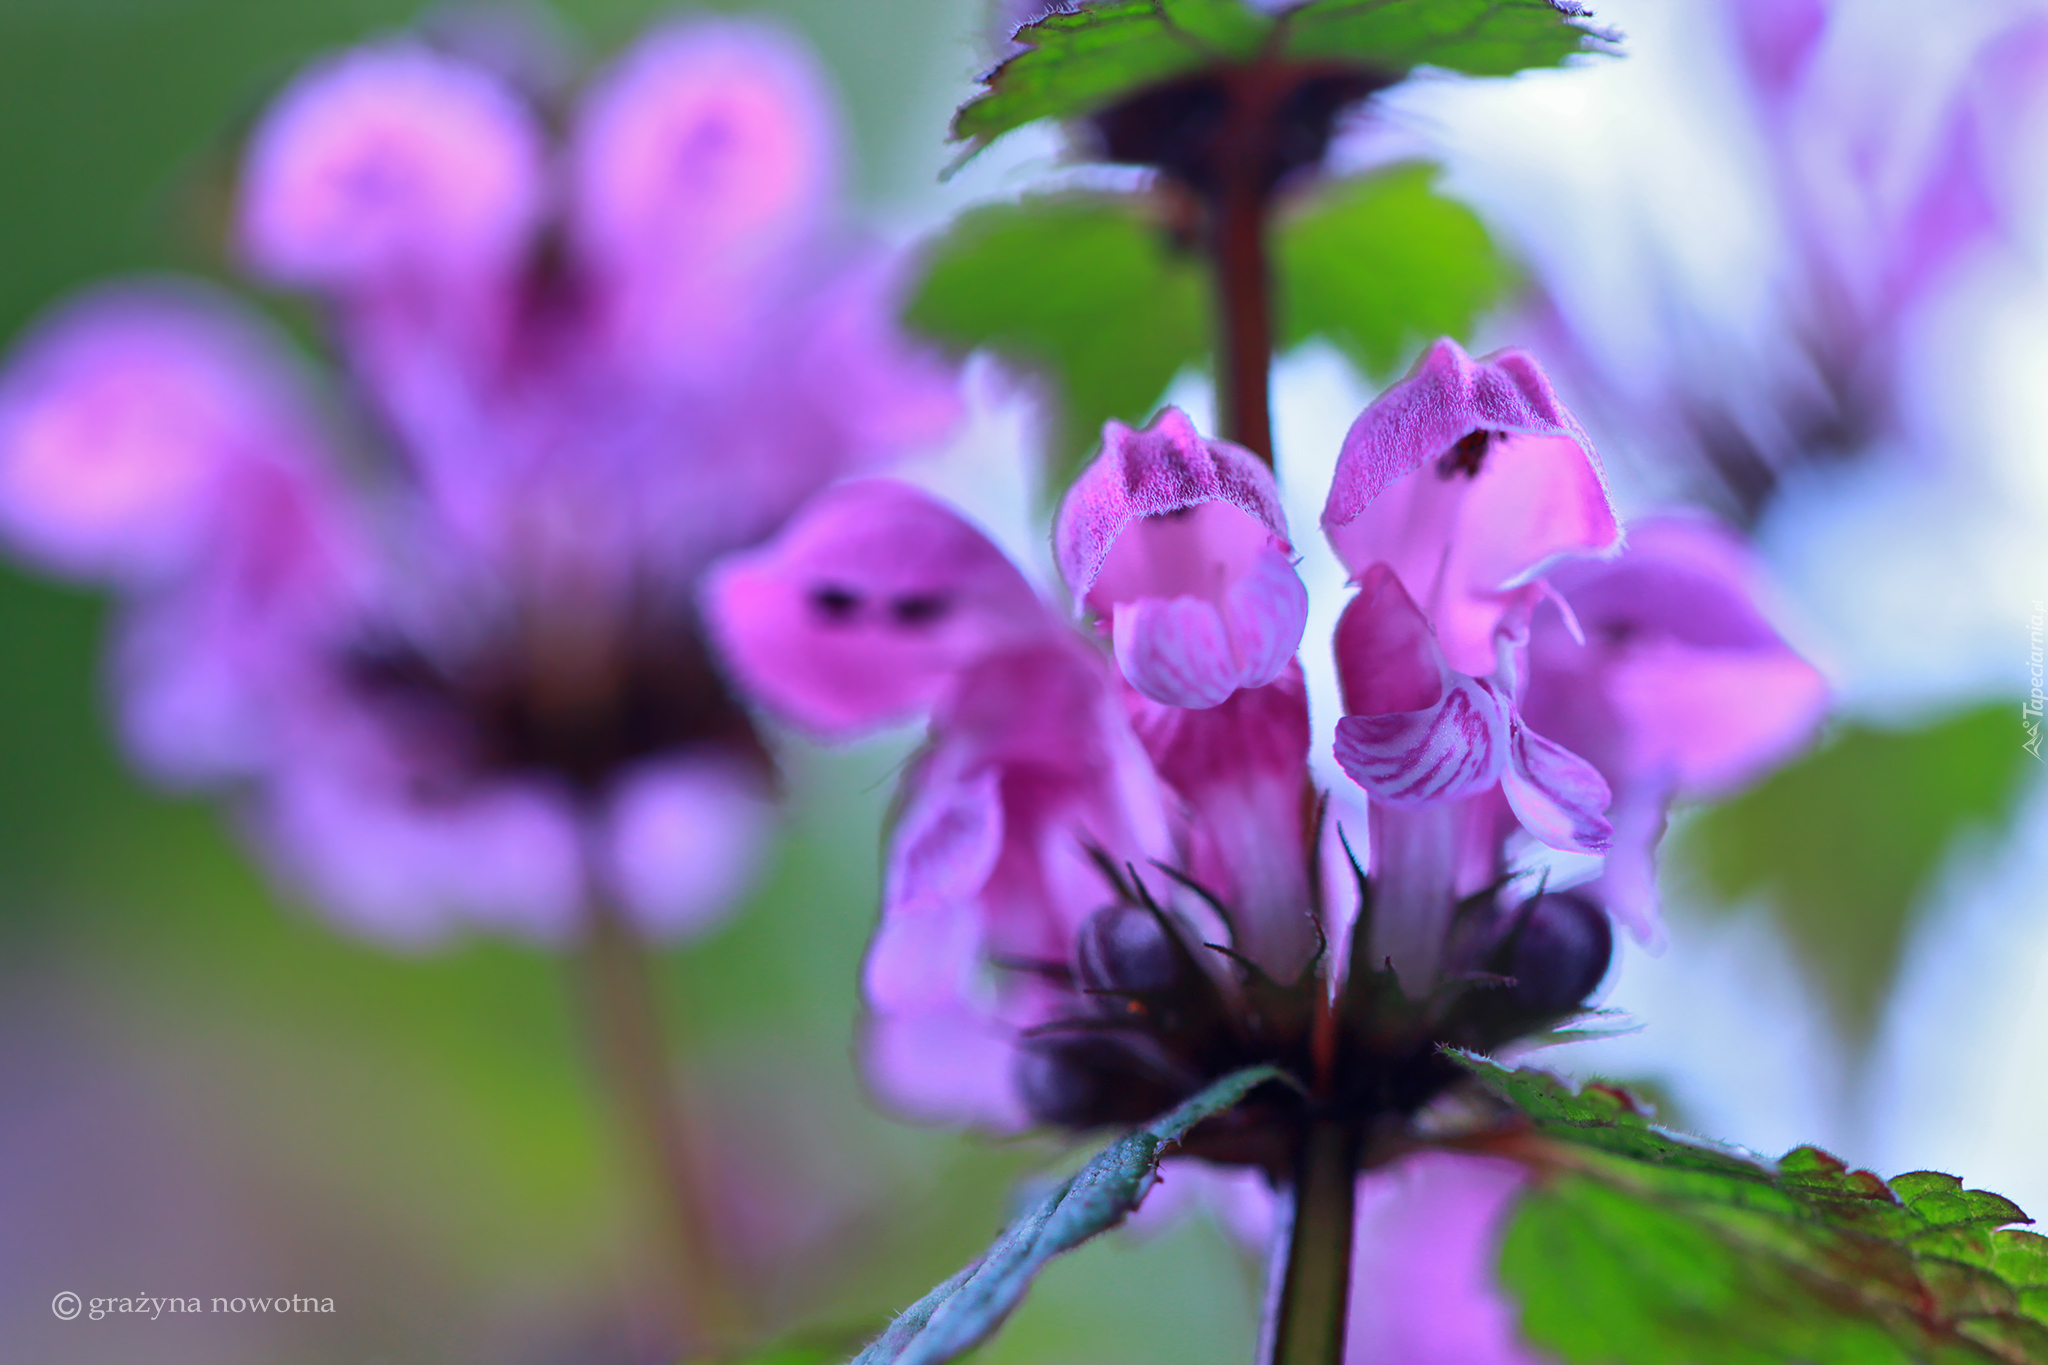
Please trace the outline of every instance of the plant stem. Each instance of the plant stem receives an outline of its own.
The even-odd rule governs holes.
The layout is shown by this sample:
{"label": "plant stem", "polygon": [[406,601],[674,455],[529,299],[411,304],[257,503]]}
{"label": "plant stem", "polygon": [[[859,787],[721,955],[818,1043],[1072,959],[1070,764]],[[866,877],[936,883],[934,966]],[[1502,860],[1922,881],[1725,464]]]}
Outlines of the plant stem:
{"label": "plant stem", "polygon": [[1276,1241],[1274,1266],[1261,1351],[1261,1365],[1341,1365],[1345,1351],[1357,1168],[1361,1137],[1355,1126],[1331,1119],[1315,1119],[1308,1126],[1296,1160],[1291,1187],[1285,1194],[1288,1213],[1285,1235]]}
{"label": "plant stem", "polygon": [[1272,352],[1271,272],[1266,248],[1270,197],[1252,172],[1241,170],[1226,176],[1208,200],[1209,242],[1220,324],[1218,385],[1223,436],[1252,451],[1271,467],[1274,461],[1269,389]]}
{"label": "plant stem", "polygon": [[665,1231],[669,1317],[684,1343],[695,1350],[735,1341],[742,1327],[741,1306],[719,1251],[713,1223],[701,1197],[689,1132],[676,1092],[676,1072],[670,1061],[647,948],[628,922],[613,907],[599,902],[588,916],[580,963],[584,1003],[597,1062],[608,1082],[632,1157],[657,1195]]}

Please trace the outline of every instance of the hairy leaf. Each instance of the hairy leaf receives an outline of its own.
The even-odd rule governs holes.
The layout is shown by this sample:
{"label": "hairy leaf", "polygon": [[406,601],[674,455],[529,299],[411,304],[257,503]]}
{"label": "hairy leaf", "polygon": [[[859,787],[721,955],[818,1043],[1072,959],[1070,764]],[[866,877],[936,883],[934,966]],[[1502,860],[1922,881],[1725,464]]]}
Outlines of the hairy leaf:
{"label": "hairy leaf", "polygon": [[1537,1177],[1517,1206],[1502,1252],[1502,1281],[1520,1304],[1522,1331],[1535,1345],[1573,1365],[1771,1365],[1792,1360],[1823,1365],[2048,1361],[2048,1239],[2006,1226],[2027,1219],[2011,1202],[1935,1171],[1905,1174],[1888,1183],[1809,1146],[1771,1163],[1653,1125],[1624,1092],[1594,1084],[1576,1092],[1554,1077],[1455,1054],[1490,1090],[1526,1117],[1531,1127],[1494,1148],[1529,1163]]}
{"label": "hairy leaf", "polygon": [[[1177,373],[1209,362],[1211,307],[1204,265],[1157,219],[1149,197],[1062,193],[980,208],[963,215],[927,251],[924,274],[906,318],[932,339],[963,349],[986,347],[1045,374],[1057,391],[1060,419],[1049,483],[1060,490],[1097,444],[1104,420],[1144,423]],[[1511,277],[1473,213],[1435,193],[1431,166],[1404,165],[1327,186],[1276,222],[1274,247],[1279,340],[1283,350],[1317,335],[1328,337],[1370,376],[1385,377],[1436,335],[1466,336],[1477,316],[1503,295]]]}
{"label": "hairy leaf", "polygon": [[1025,48],[985,75],[986,90],[961,108],[953,123],[953,138],[978,147],[1039,118],[1084,118],[1144,89],[1203,71],[1263,60],[1325,69],[1352,69],[1388,81],[1422,64],[1476,75],[1501,75],[1529,67],[1549,66],[1604,40],[1578,24],[1578,7],[1545,0],[1318,0],[1272,15],[1243,0],[1096,0],[1069,10],[1058,10],[1022,27],[1015,36]]}
{"label": "hairy leaf", "polygon": [[1175,248],[1168,233],[1149,216],[1144,200],[1102,195],[1051,195],[977,209],[962,216],[930,250],[924,276],[906,316],[911,325],[936,340],[964,348],[986,347],[1045,372],[1057,385],[1061,414],[1051,486],[1062,489],[1098,439],[1102,423],[1112,417],[1136,424],[1145,420],[1175,375],[1209,355],[1209,302],[1198,261]]}
{"label": "hairy leaf", "polygon": [[1317,335],[1330,339],[1368,376],[1385,378],[1437,335],[1467,336],[1477,317],[1506,293],[1512,275],[1477,218],[1468,208],[1435,192],[1436,167],[1412,163],[1330,185],[1279,225],[1275,245],[1280,343],[1284,350]]}
{"label": "hairy leaf", "polygon": [[1846,725],[1823,747],[1751,791],[1700,816],[1675,844],[1675,861],[1696,873],[1713,900],[1728,906],[1752,897],[1764,899],[1850,1036],[1867,1040],[1897,971],[1914,913],[1922,908],[1949,851],[1970,833],[1995,834],[2008,824],[2033,762],[2022,749],[2016,705],[1994,703],[1910,731]]}
{"label": "hairy leaf", "polygon": [[1164,1151],[1202,1120],[1230,1108],[1254,1088],[1283,1074],[1273,1067],[1257,1067],[1234,1073],[1106,1148],[1039,1205],[1007,1228],[982,1258],[953,1276],[903,1312],[886,1332],[857,1357],[854,1365],[942,1365],[984,1340],[1022,1300],[1032,1280],[1049,1260],[1122,1221],[1143,1200]]}

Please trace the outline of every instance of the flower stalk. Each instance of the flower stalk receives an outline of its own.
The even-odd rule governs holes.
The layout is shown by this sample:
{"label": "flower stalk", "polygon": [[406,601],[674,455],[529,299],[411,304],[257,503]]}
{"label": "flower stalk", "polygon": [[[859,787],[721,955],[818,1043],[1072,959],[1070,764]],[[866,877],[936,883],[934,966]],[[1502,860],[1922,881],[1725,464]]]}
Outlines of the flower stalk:
{"label": "flower stalk", "polygon": [[1260,1365],[1342,1365],[1350,1284],[1357,1168],[1362,1136],[1354,1124],[1333,1118],[1318,1118],[1307,1126],[1283,1201],[1287,1212],[1284,1234],[1275,1238],[1274,1262],[1262,1336]]}
{"label": "flower stalk", "polygon": [[1228,176],[1209,199],[1210,248],[1220,326],[1218,350],[1220,415],[1223,436],[1258,455],[1270,468],[1274,462],[1270,409],[1270,379],[1273,327],[1268,236],[1271,196],[1251,173]]}
{"label": "flower stalk", "polygon": [[698,1183],[689,1126],[677,1096],[676,1075],[665,1036],[647,947],[616,909],[601,900],[589,912],[579,963],[584,1010],[597,1065],[610,1089],[623,1141],[659,1207],[665,1255],[664,1294],[667,1322],[681,1344],[693,1350],[728,1345],[739,1339],[745,1326],[741,1306]]}

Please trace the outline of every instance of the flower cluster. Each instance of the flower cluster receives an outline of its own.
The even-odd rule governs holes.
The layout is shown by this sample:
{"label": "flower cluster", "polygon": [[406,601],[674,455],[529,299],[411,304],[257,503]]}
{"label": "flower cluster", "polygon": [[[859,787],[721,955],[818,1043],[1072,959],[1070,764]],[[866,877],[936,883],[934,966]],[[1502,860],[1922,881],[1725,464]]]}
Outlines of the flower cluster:
{"label": "flower cluster", "polygon": [[261,279],[311,295],[332,327],[338,372],[311,380],[248,313],[188,284],[122,286],[67,308],[26,341],[0,386],[0,527],[18,554],[64,574],[114,583],[126,600],[115,685],[129,747],[162,780],[243,789],[264,846],[289,875],[353,927],[413,941],[462,921],[552,938],[604,903],[657,933],[699,926],[730,903],[767,828],[774,779],[764,745],[711,662],[695,588],[714,559],[770,535],[814,488],[944,435],[956,416],[953,380],[895,336],[888,262],[837,233],[831,217],[834,123],[809,59],[772,29],[699,21],[654,34],[597,81],[575,110],[541,110],[489,69],[411,41],[353,51],[306,72],[255,129],[240,190],[239,247]]}
{"label": "flower cluster", "polygon": [[[1055,523],[1055,558],[1088,631],[1076,632],[974,527],[916,488],[880,479],[845,484],[816,499],[778,540],[720,566],[707,593],[714,630],[751,692],[794,723],[829,737],[930,711],[930,740],[905,777],[887,855],[881,922],[866,962],[867,1064],[879,1091],[908,1113],[1013,1129],[1037,1123],[1080,1129],[1144,1119],[1239,1066],[1276,1062],[1304,1082],[1303,1092],[1272,1083],[1188,1136],[1183,1151],[1284,1176],[1305,1123],[1332,1116],[1385,1144],[1458,1079],[1438,1045],[1496,1048],[1575,1014],[1609,969],[1612,914],[1647,939],[1657,932],[1648,861],[1670,800],[1747,780],[1809,737],[1824,699],[1820,680],[1763,619],[1740,542],[1712,525],[1675,517],[1640,523],[1626,549],[1590,444],[1528,357],[1510,351],[1477,363],[1445,340],[1358,418],[1343,447],[1322,524],[1357,585],[1333,641],[1344,696],[1335,755],[1370,805],[1370,875],[1331,876],[1338,836],[1310,776],[1311,720],[1297,652],[1308,608],[1271,472],[1242,448],[1203,437],[1174,409],[1142,431],[1109,424],[1101,453],[1069,490]],[[1528,844],[1608,856],[1601,878],[1563,892],[1530,886],[1513,862]],[[1512,1190],[1481,1169],[1470,1203],[1483,1224]],[[1404,1173],[1401,1186],[1458,1179]]]}

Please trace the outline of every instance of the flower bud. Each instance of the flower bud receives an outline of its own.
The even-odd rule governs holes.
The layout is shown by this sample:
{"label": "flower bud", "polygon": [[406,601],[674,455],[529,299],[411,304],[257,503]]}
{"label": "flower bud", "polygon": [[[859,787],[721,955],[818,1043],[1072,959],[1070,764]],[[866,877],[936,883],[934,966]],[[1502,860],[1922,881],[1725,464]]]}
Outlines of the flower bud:
{"label": "flower bud", "polygon": [[1585,896],[1566,892],[1540,894],[1518,910],[1507,949],[1506,974],[1515,979],[1506,994],[1522,1009],[1537,1015],[1562,1014],[1578,1006],[1598,985],[1607,972],[1613,950],[1613,929],[1606,911]]}
{"label": "flower bud", "polygon": [[1169,929],[1155,913],[1138,905],[1118,904],[1098,910],[1083,924],[1076,946],[1076,967],[1082,984],[1090,990],[1139,993],[1163,992],[1177,985],[1182,974],[1182,949],[1171,938]]}

